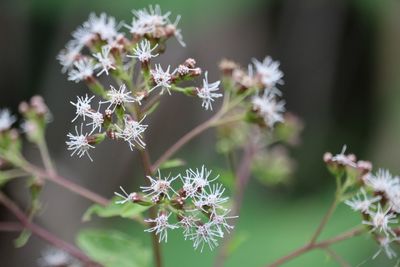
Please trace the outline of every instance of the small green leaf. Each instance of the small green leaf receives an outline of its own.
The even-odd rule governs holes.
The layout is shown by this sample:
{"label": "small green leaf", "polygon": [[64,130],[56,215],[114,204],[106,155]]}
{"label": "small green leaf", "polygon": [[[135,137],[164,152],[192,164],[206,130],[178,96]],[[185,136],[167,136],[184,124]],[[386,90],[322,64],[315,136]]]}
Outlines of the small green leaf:
{"label": "small green leaf", "polygon": [[159,169],[167,169],[174,168],[182,166],[183,166],[187,163],[183,160],[181,159],[173,159],[166,161],[160,165]]}
{"label": "small green leaf", "polygon": [[150,251],[137,241],[125,233],[112,230],[100,229],[87,229],[82,231],[78,234],[77,241],[78,246],[91,258],[95,261],[100,263],[106,267],[146,267],[150,265]]}
{"label": "small green leaf", "polygon": [[100,217],[112,217],[119,216],[125,218],[131,218],[140,214],[147,210],[151,206],[144,206],[137,204],[132,203],[118,204],[114,202],[118,200],[116,197],[111,200],[109,205],[105,207],[97,204],[92,205],[88,209],[84,214],[82,220],[84,221],[88,221],[91,219],[92,215],[96,215]]}
{"label": "small green leaf", "polygon": [[29,230],[25,229],[20,233],[20,235],[14,241],[14,243],[15,247],[20,248],[22,247],[28,242],[31,235],[31,232]]}

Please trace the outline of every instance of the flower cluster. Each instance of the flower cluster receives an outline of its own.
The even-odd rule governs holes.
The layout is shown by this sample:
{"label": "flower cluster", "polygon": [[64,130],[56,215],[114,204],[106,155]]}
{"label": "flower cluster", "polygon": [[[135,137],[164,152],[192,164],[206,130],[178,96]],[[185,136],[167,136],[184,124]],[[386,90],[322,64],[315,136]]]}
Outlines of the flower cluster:
{"label": "flower cluster", "polygon": [[78,267],[83,266],[80,262],[71,256],[71,255],[64,251],[56,248],[54,247],[49,247],[42,251],[41,256],[37,261],[38,265],[41,267],[58,267],[62,266],[69,267]]}
{"label": "flower cluster", "polygon": [[[151,232],[155,232],[159,237],[159,242],[163,241],[167,242],[168,230],[181,229],[185,240],[191,240],[195,249],[199,248],[202,252],[206,244],[211,250],[218,245],[218,239],[224,237],[225,232],[229,233],[234,227],[227,222],[231,219],[237,218],[237,216],[229,216],[231,210],[225,207],[229,198],[223,196],[225,189],[222,185],[215,183],[218,177],[211,177],[212,172],[203,166],[199,169],[189,169],[182,175],[163,177],[159,171],[157,177],[147,177],[150,181],[150,185],[141,187],[143,194],[135,193],[128,194],[122,187],[121,189],[124,194],[114,193],[123,199],[116,202],[119,204],[123,204],[127,202],[142,203],[146,205],[155,205],[159,210],[157,217],[145,220],[151,227],[144,231]],[[172,185],[176,181],[180,180],[181,184],[179,189],[175,190]],[[176,223],[171,222],[171,215],[176,216]]]}
{"label": "flower cluster", "polygon": [[[400,212],[399,206],[400,202],[400,178],[396,176],[392,176],[388,170],[380,169],[375,173],[371,173],[372,167],[371,163],[364,161],[357,161],[355,155],[351,154],[345,154],[345,146],[340,154],[333,156],[329,153],[325,154],[324,159],[328,164],[336,170],[346,170],[351,179],[356,179],[345,183],[349,186],[353,184],[360,189],[355,192],[353,197],[344,201],[351,209],[361,214],[363,219],[362,224],[366,226],[373,237],[381,247],[377,253],[372,257],[374,258],[383,250],[389,258],[394,258],[396,254],[390,245],[398,243],[400,233],[399,229],[398,220]],[[352,177],[351,173],[356,173],[356,177]]]}

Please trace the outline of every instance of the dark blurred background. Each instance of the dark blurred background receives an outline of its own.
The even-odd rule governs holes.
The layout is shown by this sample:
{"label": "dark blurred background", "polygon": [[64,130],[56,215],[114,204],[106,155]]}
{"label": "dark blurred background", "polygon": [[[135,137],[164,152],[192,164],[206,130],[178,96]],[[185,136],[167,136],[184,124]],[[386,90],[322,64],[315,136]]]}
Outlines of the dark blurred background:
{"label": "dark blurred background", "polygon": [[[169,41],[167,53],[160,58],[163,63],[175,66],[188,57],[193,57],[203,69],[209,69],[211,81],[219,78],[217,64],[223,58],[231,58],[246,66],[253,57],[261,59],[268,55],[281,62],[285,84],[282,89],[288,110],[300,117],[305,127],[301,137],[301,144],[291,150],[291,155],[296,162],[296,169],[289,185],[265,188],[253,180],[248,189],[238,231],[243,240],[226,266],[260,266],[304,243],[313,231],[332,197],[334,184],[321,159],[325,151],[340,152],[343,144],[360,158],[372,160],[375,167],[389,168],[393,173],[399,172],[400,98],[400,1],[391,0],[247,0],[201,1],[165,0],[159,2],[163,11],[172,11],[172,19],[178,14],[183,15],[180,24],[187,47],[183,48],[173,40]],[[90,12],[104,12],[130,24],[132,9],[146,7],[157,2],[120,0],[116,1],[94,0],[81,1],[3,0],[0,4],[0,93],[0,106],[7,106],[16,111],[19,102],[37,94],[43,95],[54,116],[47,133],[51,152],[61,173],[109,198],[119,185],[136,188],[137,184],[132,177],[141,176],[142,172],[137,155],[122,145],[108,143],[95,149],[93,163],[85,159],[70,158],[65,146],[65,134],[72,129],[73,108],[68,102],[87,92],[85,85],[67,81],[55,57],[70,38],[70,33],[87,18]],[[167,97],[156,115],[151,118],[149,149],[154,159],[180,136],[211,114],[199,109],[197,103],[182,97]],[[104,219],[84,224],[79,219],[89,203],[49,183],[42,199],[53,199],[46,204],[37,222],[71,242],[80,227],[104,224]],[[16,250],[11,246],[15,235],[0,233],[0,266],[34,266],[44,244],[34,237],[24,248]],[[193,253],[190,244],[173,235],[165,249],[167,266],[210,266],[215,252]],[[213,132],[209,131],[179,153],[193,166],[204,164],[217,167],[223,162],[215,152]],[[378,248],[371,239],[359,238],[334,247],[355,266],[372,256]],[[359,223],[359,218],[345,207],[341,206],[326,231],[326,237]],[[286,266],[338,266],[321,252],[313,252]],[[121,220],[105,220],[108,226],[120,225],[144,239],[140,226]],[[19,182],[5,189],[23,205],[28,197]],[[392,266],[396,263],[380,258],[366,262],[362,266]],[[28,147],[26,152],[34,162],[37,157],[37,150]],[[2,209],[0,217],[7,218],[6,212]]]}

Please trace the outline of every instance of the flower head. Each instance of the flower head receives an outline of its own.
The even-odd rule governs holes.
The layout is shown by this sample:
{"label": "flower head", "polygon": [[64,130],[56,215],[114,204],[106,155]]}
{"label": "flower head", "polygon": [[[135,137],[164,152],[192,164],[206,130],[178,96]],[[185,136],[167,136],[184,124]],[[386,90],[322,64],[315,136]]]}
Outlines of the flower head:
{"label": "flower head", "polygon": [[97,128],[99,131],[100,132],[102,128],[102,126],[104,122],[104,115],[100,112],[99,112],[101,104],[102,103],[100,103],[97,111],[92,111],[87,115],[91,120],[91,122],[85,125],[88,126],[92,126],[92,129],[90,133],[91,134],[96,131]]}
{"label": "flower head", "polygon": [[231,219],[235,219],[239,217],[237,216],[227,216],[231,211],[232,210],[227,210],[220,214],[218,214],[216,213],[211,215],[211,223],[215,226],[216,230],[220,233],[220,236],[224,236],[224,230],[229,233],[229,232],[235,227],[229,224],[228,224],[227,220]]}
{"label": "flower head", "polygon": [[46,267],[65,266],[69,266],[76,260],[71,257],[68,253],[62,250],[52,247],[50,247],[40,253],[42,254],[41,258],[38,259],[38,265],[42,267]]}
{"label": "flower head", "polygon": [[122,106],[122,108],[124,108],[124,104],[129,103],[138,102],[140,105],[140,99],[131,96],[131,92],[127,91],[126,86],[125,84],[121,84],[118,90],[111,85],[110,84],[111,91],[110,89],[107,93],[108,100],[100,103],[109,103],[109,106],[106,108],[109,109],[114,105],[113,112],[117,106]]}
{"label": "flower head", "polygon": [[376,212],[370,211],[367,213],[371,216],[371,221],[364,221],[361,223],[368,225],[372,227],[371,231],[377,231],[382,232],[388,237],[391,233],[391,235],[396,236],[396,235],[391,228],[389,224],[397,223],[399,221],[395,219],[396,215],[390,212],[391,208],[390,207],[385,211],[383,211],[381,205],[379,204]]}
{"label": "flower head", "polygon": [[331,160],[336,163],[345,166],[349,166],[355,168],[357,167],[357,165],[354,160],[352,156],[353,155],[347,155],[345,154],[347,147],[348,146],[344,145],[340,154],[333,156]]}
{"label": "flower head", "polygon": [[61,50],[62,51],[58,54],[57,59],[61,65],[62,67],[62,72],[64,73],[71,69],[73,66],[75,61],[79,58],[81,49],[81,46],[77,45],[75,41],[71,41],[66,44],[66,45],[65,49]]}
{"label": "flower head", "polygon": [[159,87],[161,88],[161,93],[159,94],[163,94],[166,89],[169,94],[171,94],[170,90],[169,89],[171,88],[172,76],[170,72],[170,67],[169,65],[165,71],[164,71],[161,66],[160,64],[156,64],[154,70],[151,70],[151,74],[156,85],[151,89],[151,91]]}
{"label": "flower head", "polygon": [[377,202],[381,200],[381,196],[377,196],[369,199],[364,188],[361,188],[360,193],[359,193],[351,200],[346,200],[345,203],[346,204],[351,207],[354,211],[360,211],[364,213],[368,213],[368,212],[371,208],[375,208],[375,206],[373,203]]}
{"label": "flower head", "polygon": [[265,124],[272,128],[276,123],[284,121],[283,114],[285,110],[285,101],[277,101],[275,94],[271,91],[265,90],[262,96],[254,96],[252,100],[253,108],[263,117]]}
{"label": "flower head", "polygon": [[282,77],[283,79],[283,73],[279,68],[280,63],[277,61],[273,61],[271,57],[268,56],[261,62],[256,59],[253,59],[253,62],[256,69],[257,74],[259,75],[264,86],[268,89],[273,89],[276,85],[277,84],[282,84],[283,82]]}
{"label": "flower head", "polygon": [[110,54],[111,46],[109,45],[103,45],[101,49],[101,53],[96,53],[92,55],[98,60],[99,64],[102,68],[100,72],[97,73],[97,76],[99,76],[104,72],[108,75],[110,69],[115,70],[116,68],[114,64],[114,61],[111,55]]}
{"label": "flower head", "polygon": [[141,186],[141,190],[142,189],[144,193],[147,193],[147,196],[154,196],[158,197],[162,195],[162,196],[166,196],[169,200],[170,198],[170,191],[171,191],[176,194],[176,193],[171,186],[171,182],[178,178],[178,176],[170,178],[170,176],[162,178],[161,179],[161,174],[159,169],[158,172],[158,177],[155,179],[150,176],[146,176],[150,181],[150,186]]}
{"label": "flower head", "polygon": [[117,23],[114,17],[109,16],[102,12],[98,18],[95,13],[91,13],[88,20],[83,25],[85,29],[94,34],[98,34],[102,40],[109,41],[107,42],[112,42],[114,38],[118,35],[117,27]]}
{"label": "flower head", "polygon": [[117,128],[116,137],[120,138],[129,143],[130,148],[133,152],[134,145],[138,145],[144,149],[146,145],[142,139],[143,138],[142,136],[143,132],[147,129],[148,125],[145,125],[141,124],[145,117],[140,121],[139,122],[131,119],[129,117],[125,117],[124,120],[124,128],[122,129],[118,127],[120,126],[116,126]]}
{"label": "flower head", "polygon": [[89,78],[92,77],[95,70],[98,66],[99,65],[95,64],[94,60],[86,57],[76,60],[73,64],[75,68],[71,70],[68,74],[68,80],[76,82],[78,82]]}
{"label": "flower head", "polygon": [[126,192],[122,186],[120,186],[120,188],[123,193],[124,194],[117,193],[119,192],[114,192],[114,194],[122,198],[123,199],[115,202],[117,204],[125,204],[127,202],[133,202],[135,198],[137,195],[138,194],[134,192],[129,194]]}
{"label": "flower head", "polygon": [[193,247],[196,249],[200,248],[201,253],[203,250],[205,245],[208,245],[211,251],[212,250],[218,246],[217,238],[221,237],[219,231],[213,228],[211,223],[206,223],[202,225],[196,225],[196,226],[195,230],[191,233],[187,234],[186,237],[193,241]]}
{"label": "flower head", "polygon": [[147,62],[152,58],[156,57],[160,54],[154,54],[153,56],[152,52],[157,48],[158,44],[157,44],[152,48],[151,49],[151,44],[146,38],[136,45],[136,46],[133,50],[133,55],[126,55],[129,57],[136,58],[141,62]]}
{"label": "flower head", "polygon": [[210,208],[212,213],[216,214],[218,209],[225,210],[227,210],[221,205],[224,203],[228,201],[229,197],[223,197],[223,192],[224,194],[225,189],[222,184],[213,184],[212,186],[208,186],[206,190],[203,190],[197,200],[195,201],[195,205],[199,208],[203,210],[208,211],[204,208]]}
{"label": "flower head", "polygon": [[203,80],[203,87],[197,90],[197,96],[202,99],[202,107],[204,107],[207,111],[208,109],[212,110],[212,103],[215,99],[213,98],[218,98],[223,96],[223,94],[217,93],[214,92],[220,89],[217,87],[219,87],[220,81],[215,82],[210,84],[208,82],[208,72],[205,72],[205,77]]}
{"label": "flower head", "polygon": [[12,116],[10,112],[8,109],[0,109],[0,132],[10,129],[12,125],[16,120],[16,118],[13,114]]}
{"label": "flower head", "polygon": [[94,96],[93,96],[89,98],[87,94],[86,95],[84,98],[83,96],[81,97],[77,96],[77,102],[75,103],[71,101],[70,102],[72,105],[76,107],[76,115],[74,119],[71,121],[74,122],[78,117],[82,116],[84,121],[85,119],[85,117],[90,115],[92,112],[90,103]]}
{"label": "flower head", "polygon": [[219,177],[217,176],[209,181],[209,177],[212,171],[211,170],[207,170],[204,165],[203,165],[200,170],[198,169],[194,170],[192,169],[187,169],[186,171],[186,175],[181,178],[181,179],[183,183],[183,187],[182,187],[185,192],[187,198],[196,196],[201,191],[212,182],[216,180]]}
{"label": "flower head", "polygon": [[374,254],[372,258],[374,259],[383,251],[385,252],[386,256],[390,259],[395,258],[397,255],[395,251],[391,248],[390,244],[395,241],[399,241],[399,238],[392,238],[386,237],[382,237],[378,239],[380,247],[378,251]]}
{"label": "flower head", "polygon": [[171,213],[167,215],[168,214],[163,213],[159,213],[157,217],[153,219],[146,219],[145,222],[150,223],[152,223],[154,226],[150,228],[145,230],[147,232],[154,232],[155,230],[156,235],[159,235],[159,240],[160,244],[163,241],[167,242],[168,230],[171,229],[175,229],[179,227],[176,225],[170,224],[168,221],[169,216],[170,218]]}
{"label": "flower head", "polygon": [[75,135],[71,133],[68,133],[67,137],[69,138],[69,141],[66,141],[67,147],[68,150],[72,151],[71,155],[72,157],[75,153],[80,158],[86,154],[92,162],[93,160],[89,154],[89,150],[95,147],[90,144],[89,143],[88,138],[88,134],[83,134],[82,131],[83,124],[81,124],[80,134],[78,131],[77,126],[75,126]]}
{"label": "flower head", "polygon": [[367,175],[364,179],[365,183],[369,186],[376,192],[381,192],[386,194],[386,196],[389,196],[391,191],[398,186],[399,186],[400,182],[400,181],[399,177],[393,177],[388,170],[380,169],[379,169],[377,173],[375,175],[371,174]]}

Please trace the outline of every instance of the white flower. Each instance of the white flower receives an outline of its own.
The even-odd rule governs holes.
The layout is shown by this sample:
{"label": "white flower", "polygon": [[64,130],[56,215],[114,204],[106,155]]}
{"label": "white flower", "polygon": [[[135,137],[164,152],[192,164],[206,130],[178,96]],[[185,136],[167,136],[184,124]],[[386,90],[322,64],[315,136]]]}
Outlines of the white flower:
{"label": "white flower", "polygon": [[74,122],[78,117],[82,116],[84,121],[86,116],[90,116],[91,112],[91,107],[90,103],[94,96],[93,96],[89,98],[87,94],[86,95],[84,98],[83,96],[81,97],[77,96],[77,102],[75,103],[71,101],[70,102],[72,105],[76,107],[76,115],[74,119],[71,121]]}
{"label": "white flower", "polygon": [[189,234],[191,234],[196,227],[198,222],[201,221],[197,218],[189,215],[190,216],[182,216],[184,217],[180,218],[179,225],[183,228],[183,232],[185,240],[186,240]]}
{"label": "white flower", "polygon": [[95,146],[90,145],[87,138],[88,134],[84,134],[82,133],[82,129],[83,125],[81,124],[80,134],[77,128],[75,125],[75,129],[76,135],[72,134],[73,133],[68,133],[67,137],[69,138],[69,141],[66,141],[67,147],[68,145],[67,149],[72,151],[71,157],[72,156],[76,153],[79,158],[80,158],[86,154],[92,162],[93,160],[89,154],[89,150]]}
{"label": "white flower", "polygon": [[71,69],[74,64],[74,62],[78,59],[80,55],[81,47],[77,45],[74,41],[69,41],[66,45],[65,49],[61,50],[61,52],[57,55],[57,59],[62,66],[62,72],[64,73]]}
{"label": "white flower", "polygon": [[171,178],[171,180],[169,176],[162,179],[161,176],[160,170],[158,170],[158,177],[154,180],[151,176],[147,176],[147,177],[150,181],[150,186],[142,186],[140,187],[144,193],[147,193],[147,196],[154,196],[158,197],[161,195],[165,196],[169,199],[170,199],[170,195],[169,191],[171,190],[172,192],[176,194],[176,193],[171,186],[171,182],[178,178],[178,176]]}
{"label": "white flower", "polygon": [[391,213],[389,213],[391,209],[390,206],[386,211],[382,211],[382,208],[380,204],[378,204],[378,207],[376,212],[370,211],[367,213],[371,216],[371,221],[364,221],[361,223],[368,225],[372,227],[371,231],[375,231],[384,232],[384,234],[388,237],[391,233],[391,235],[396,236],[396,235],[393,231],[389,225],[390,224],[397,223],[398,221],[395,214]]}
{"label": "white flower", "polygon": [[199,89],[198,88],[197,96],[202,99],[202,107],[204,107],[206,111],[208,109],[212,110],[212,103],[215,99],[213,98],[218,98],[223,96],[224,95],[219,93],[215,93],[213,92],[219,90],[218,85],[219,87],[220,81],[215,82],[210,84],[208,82],[208,72],[205,72],[205,77],[203,80],[203,87]]}
{"label": "white flower", "polygon": [[275,124],[276,123],[284,121],[283,114],[285,110],[285,101],[277,101],[275,94],[271,91],[265,90],[262,96],[254,96],[252,100],[253,107],[263,118],[266,124],[272,129]]}
{"label": "white flower", "polygon": [[198,202],[200,206],[197,207],[203,210],[204,210],[204,206],[211,208],[213,214],[216,214],[216,210],[218,209],[227,210],[221,205],[224,203],[228,201],[229,197],[223,197],[223,192],[224,194],[225,189],[222,184],[213,184],[212,186],[208,186],[207,189],[209,190],[203,190],[199,198],[200,201]]}
{"label": "white flower", "polygon": [[351,207],[354,211],[360,211],[364,213],[367,213],[371,208],[375,208],[375,205],[372,204],[381,200],[381,196],[377,196],[369,199],[364,188],[361,188],[360,193],[357,194],[352,200],[348,200],[344,201],[347,205]]}
{"label": "white flower", "polygon": [[386,193],[386,197],[388,198],[390,206],[391,206],[392,210],[396,212],[396,213],[400,213],[400,185],[396,185],[392,187],[389,192]]}
{"label": "white flower", "polygon": [[389,196],[391,191],[398,186],[400,182],[399,177],[392,177],[392,176],[388,170],[380,169],[379,169],[377,173],[375,175],[371,174],[370,174],[364,178],[365,183],[369,186],[376,192],[380,192],[385,193],[386,196]]}
{"label": "white flower", "polygon": [[101,13],[99,17],[97,17],[95,13],[91,13],[88,20],[82,25],[91,32],[98,34],[102,40],[104,40],[108,42],[112,42],[113,40],[118,34],[116,21],[114,17],[108,16],[104,13]]}
{"label": "white flower", "polygon": [[117,106],[122,106],[123,109],[125,109],[124,105],[122,104],[137,102],[140,104],[140,100],[141,99],[132,97],[130,91],[126,91],[126,84],[121,84],[118,90],[111,85],[110,86],[111,90],[107,91],[107,96],[108,100],[100,103],[109,103],[109,106],[106,108],[109,109],[114,105],[113,112]]}
{"label": "white flower", "polygon": [[200,246],[200,251],[202,252],[205,245],[207,244],[211,250],[218,246],[217,238],[221,238],[219,231],[216,230],[212,228],[212,224],[208,223],[206,223],[202,225],[196,225],[196,227],[194,231],[193,232],[186,235],[185,238],[188,238],[193,241],[193,247],[197,250]]}
{"label": "white flower", "polygon": [[117,68],[114,66],[114,62],[110,54],[111,46],[107,45],[103,45],[101,49],[101,53],[96,53],[92,55],[99,61],[99,62],[102,68],[102,70],[96,74],[99,76],[104,72],[108,75],[110,69],[114,70]]}
{"label": "white flower", "polygon": [[146,219],[145,222],[154,224],[154,226],[150,228],[145,230],[145,232],[154,232],[155,230],[156,235],[159,235],[159,242],[163,241],[167,242],[168,229],[174,229],[178,228],[178,226],[171,224],[169,224],[168,219],[170,217],[171,213],[167,215],[165,213],[161,213],[154,219]]}
{"label": "white flower", "polygon": [[348,146],[344,145],[340,154],[338,154],[333,157],[332,156],[332,161],[337,163],[341,165],[348,166],[355,168],[357,167],[357,165],[353,160],[352,158],[347,155],[345,155],[345,150],[346,152],[347,147]]}
{"label": "white flower", "polygon": [[211,220],[211,224],[215,226],[217,230],[220,234],[220,236],[223,236],[224,234],[223,230],[224,230],[229,233],[234,227],[234,226],[228,224],[227,220],[231,219],[235,219],[239,217],[237,216],[226,216],[232,211],[230,210],[226,210],[224,213],[220,214],[212,214]]}
{"label": "white flower", "polygon": [[97,128],[101,133],[102,126],[104,122],[104,118],[103,114],[99,112],[100,106],[102,104],[99,104],[99,107],[97,111],[95,112],[90,112],[88,115],[88,117],[93,121],[85,125],[88,126],[92,126],[92,129],[90,133],[91,134],[96,131]]}
{"label": "white flower", "polygon": [[72,81],[77,82],[84,80],[93,76],[93,73],[95,69],[97,69],[98,65],[96,64],[95,63],[93,59],[90,59],[85,57],[80,59],[76,60],[73,65],[74,65],[75,69],[70,70],[68,74],[68,80]]}
{"label": "white flower", "polygon": [[136,45],[136,48],[133,49],[133,55],[126,55],[129,57],[136,58],[141,62],[147,62],[152,58],[156,57],[160,54],[154,54],[153,56],[152,52],[157,48],[158,44],[157,44],[152,48],[151,49],[151,44],[146,38]]}
{"label": "white flower", "polygon": [[384,251],[388,258],[391,259],[396,257],[397,255],[395,251],[390,247],[390,244],[395,241],[397,241],[397,243],[400,239],[398,238],[397,238],[382,237],[378,239],[380,246],[379,250],[373,255],[372,259],[374,259],[383,251]]}
{"label": "white flower", "polygon": [[116,126],[117,128],[116,137],[120,138],[129,143],[130,148],[132,151],[136,144],[143,148],[145,148],[146,145],[142,139],[142,133],[147,129],[148,125],[145,125],[141,124],[145,117],[140,121],[138,122],[127,117],[125,117],[124,120],[124,128],[122,129],[118,127],[120,126]]}
{"label": "white flower", "polygon": [[170,72],[170,66],[167,67],[166,71],[163,71],[163,70],[160,64],[156,64],[158,65],[155,65],[155,70],[151,70],[151,74],[156,85],[149,91],[151,91],[159,87],[162,89],[160,94],[163,94],[165,89],[166,90],[170,95],[171,93],[169,89],[171,88],[172,76],[169,72]]}
{"label": "white flower", "polygon": [[277,61],[273,61],[271,57],[267,56],[262,63],[256,59],[253,59],[253,63],[256,69],[257,73],[261,78],[261,80],[264,85],[267,89],[273,89],[276,85],[277,84],[282,84],[283,82],[282,78],[283,76],[283,72],[279,70],[279,65],[281,64]]}
{"label": "white flower", "polygon": [[88,28],[84,26],[79,26],[73,33],[72,31],[72,35],[74,39],[71,42],[75,43],[77,47],[79,47],[80,51],[84,46],[89,46],[94,39],[96,38],[96,34],[94,33]]}
{"label": "white flower", "polygon": [[52,247],[50,247],[40,253],[42,254],[41,258],[38,259],[38,265],[42,267],[46,267],[65,266],[70,266],[70,265],[74,260],[68,253],[59,249]]}
{"label": "white flower", "polygon": [[10,129],[12,125],[16,120],[16,118],[13,114],[12,116],[10,112],[8,109],[0,109],[0,132]]}
{"label": "white flower", "polygon": [[183,47],[185,44],[182,37],[181,30],[177,28],[180,19],[179,15],[173,24],[169,19],[171,12],[169,12],[162,14],[160,6],[156,5],[154,8],[150,4],[149,9],[145,9],[147,8],[132,11],[134,16],[131,25],[125,25],[130,31],[133,35],[142,36],[149,35],[149,37],[156,38],[168,37],[169,33],[170,34],[174,35],[178,41]]}
{"label": "white flower", "polygon": [[123,193],[123,195],[117,192],[114,192],[114,194],[122,198],[123,199],[115,202],[117,204],[125,204],[127,202],[133,202],[135,198],[137,195],[138,194],[134,192],[129,194],[124,190],[122,186],[120,186],[120,188]]}
{"label": "white flower", "polygon": [[213,179],[209,180],[209,177],[212,171],[211,170],[207,170],[204,165],[203,165],[200,170],[196,168],[196,170],[191,169],[187,169],[186,172],[186,176],[183,176],[182,180],[183,184],[183,189],[185,190],[186,196],[187,197],[191,197],[195,196],[198,192],[200,192],[207,186],[212,182],[216,180],[219,176],[217,176]]}

